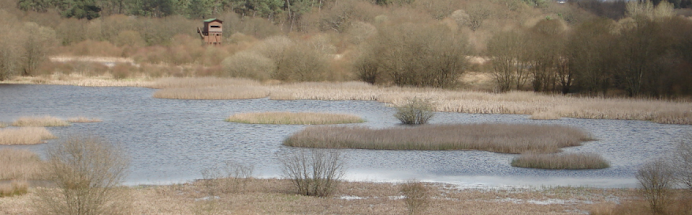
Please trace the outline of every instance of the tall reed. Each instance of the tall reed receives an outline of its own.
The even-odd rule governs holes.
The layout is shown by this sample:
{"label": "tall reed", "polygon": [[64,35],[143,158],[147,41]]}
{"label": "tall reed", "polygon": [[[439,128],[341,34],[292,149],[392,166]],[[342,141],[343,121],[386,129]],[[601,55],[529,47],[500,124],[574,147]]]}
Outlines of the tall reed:
{"label": "tall reed", "polygon": [[381,129],[373,129],[362,127],[335,127],[331,126],[309,127],[287,138],[283,144],[289,146],[319,148],[346,148],[392,150],[479,150],[504,153],[518,153],[531,152],[550,153],[559,152],[561,147],[580,146],[581,142],[591,140],[590,135],[582,130],[566,126],[556,125],[501,124],[484,124],[439,125],[427,125],[416,127],[401,127]]}
{"label": "tall reed", "polygon": [[45,127],[24,127],[20,128],[10,128],[0,129],[0,145],[6,145],[29,144],[37,144],[44,143],[44,140],[57,138],[50,133]]}
{"label": "tall reed", "polygon": [[49,116],[44,116],[42,117],[21,117],[14,122],[13,122],[12,126],[23,127],[53,127],[67,126],[71,125],[67,122],[61,119],[55,117]]}
{"label": "tall reed", "polygon": [[553,154],[546,154],[526,153],[512,160],[511,165],[515,167],[546,169],[600,169],[607,168],[610,166],[608,161],[607,161],[599,155],[594,153],[575,153]]}
{"label": "tall reed", "polygon": [[42,172],[42,170],[45,164],[35,152],[22,149],[2,149],[0,152],[0,181],[5,180],[36,180],[45,178]]}
{"label": "tall reed", "polygon": [[232,115],[225,121],[253,124],[300,124],[307,125],[330,124],[360,123],[365,121],[357,116],[346,114],[320,113],[300,112],[302,113],[280,112],[262,112],[260,113],[241,113]]}

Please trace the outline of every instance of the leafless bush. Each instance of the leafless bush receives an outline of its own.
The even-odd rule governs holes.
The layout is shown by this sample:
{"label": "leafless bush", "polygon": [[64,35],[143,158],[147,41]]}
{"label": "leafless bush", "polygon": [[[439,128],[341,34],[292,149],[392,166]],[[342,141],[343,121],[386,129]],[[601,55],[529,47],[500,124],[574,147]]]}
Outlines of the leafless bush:
{"label": "leafless bush", "polygon": [[58,189],[41,189],[36,204],[38,210],[43,214],[74,214],[78,215],[101,214],[127,214],[128,207],[127,202],[128,196],[124,189],[119,187],[126,176],[129,161],[120,149],[113,145],[95,137],[68,137],[63,142],[50,146],[46,151],[48,161],[45,170]]}
{"label": "leafless bush", "polygon": [[398,119],[404,124],[411,125],[420,125],[425,124],[434,116],[434,112],[432,110],[432,106],[429,101],[416,98],[408,100],[406,104],[397,107],[397,112],[394,116]]}
{"label": "leafless bush", "polygon": [[678,175],[678,179],[680,183],[684,186],[690,191],[692,192],[692,133],[688,133],[684,138],[679,144],[675,152],[676,156],[676,167],[677,167],[676,171]]}
{"label": "leafless bush", "polygon": [[243,192],[249,180],[251,180],[254,170],[254,166],[250,164],[243,164],[231,161],[227,161],[220,165],[216,165],[208,168],[206,168],[201,171],[203,178],[202,184],[207,195],[214,196],[220,193]]}
{"label": "leafless bush", "polygon": [[427,208],[429,204],[429,195],[428,188],[421,182],[415,180],[411,180],[401,185],[400,191],[404,196],[404,200],[408,210],[409,214],[413,215],[416,214],[423,214]]}
{"label": "leafless bush", "polygon": [[641,189],[641,193],[648,203],[653,214],[661,214],[665,213],[666,207],[671,197],[671,188],[673,188],[675,181],[675,173],[669,164],[660,159],[655,161],[646,163],[637,172],[636,177],[639,182]]}
{"label": "leafless bush", "polygon": [[250,78],[258,80],[265,80],[270,78],[270,75],[274,73],[276,66],[272,60],[257,53],[251,52],[239,52],[234,55],[223,60],[222,66],[225,71],[229,76],[234,77]]}
{"label": "leafless bush", "polygon": [[308,150],[298,150],[282,155],[279,159],[282,165],[283,176],[292,181],[298,193],[302,195],[323,197],[331,195],[335,191],[340,179],[344,173],[344,159],[341,153],[336,150],[327,150],[312,149]]}
{"label": "leafless bush", "polygon": [[279,61],[276,62],[277,68],[272,77],[279,80],[303,82],[308,81],[321,81],[327,79],[327,71],[329,67],[328,59],[322,54],[308,43],[299,43],[286,49]]}

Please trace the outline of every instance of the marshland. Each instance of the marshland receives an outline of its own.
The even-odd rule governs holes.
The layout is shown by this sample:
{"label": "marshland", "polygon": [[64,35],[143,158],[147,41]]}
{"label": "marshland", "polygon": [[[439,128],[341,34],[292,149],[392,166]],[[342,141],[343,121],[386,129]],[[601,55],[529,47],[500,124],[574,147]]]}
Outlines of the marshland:
{"label": "marshland", "polygon": [[[692,189],[692,133],[691,72],[692,5],[691,1],[592,1],[558,2],[537,0],[285,1],[72,1],[0,0],[0,213],[7,214],[279,214],[451,214],[463,211],[472,214],[590,213],[595,214],[676,214],[692,212],[688,191]],[[195,30],[211,17],[223,21],[222,43],[204,46]]]}

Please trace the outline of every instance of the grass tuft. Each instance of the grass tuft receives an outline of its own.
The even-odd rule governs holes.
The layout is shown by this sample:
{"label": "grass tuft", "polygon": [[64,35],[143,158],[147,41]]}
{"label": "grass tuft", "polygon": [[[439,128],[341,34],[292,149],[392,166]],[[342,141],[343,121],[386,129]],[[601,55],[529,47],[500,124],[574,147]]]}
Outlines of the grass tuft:
{"label": "grass tuft", "polygon": [[37,144],[44,143],[44,140],[49,139],[53,139],[57,138],[49,132],[46,128],[42,127],[24,127],[22,128],[10,128],[0,129],[0,145],[7,145],[30,144]]}
{"label": "grass tuft", "polygon": [[601,169],[609,167],[609,162],[607,161],[599,155],[594,153],[576,153],[554,154],[543,154],[527,153],[513,159],[511,165],[514,167],[535,168],[540,169],[569,169],[573,170],[580,169]]}
{"label": "grass tuft", "polygon": [[79,117],[71,118],[67,120],[68,122],[73,123],[87,123],[102,122],[102,120],[97,118],[93,118],[81,117],[81,116]]}
{"label": "grass tuft", "polygon": [[263,112],[261,113],[241,113],[232,115],[225,121],[232,122],[255,124],[292,124],[311,125],[334,124],[359,123],[364,122],[363,119],[357,116],[345,114],[319,113],[314,113],[304,112],[300,113],[282,112]]}
{"label": "grass tuft", "polygon": [[21,117],[12,124],[13,126],[22,127],[53,127],[67,126],[71,125],[67,122],[61,119],[54,117],[48,116],[45,116],[41,117]]}
{"label": "grass tuft", "polygon": [[287,138],[283,144],[288,146],[318,148],[343,148],[389,150],[479,150],[503,153],[518,153],[531,152],[550,153],[559,152],[561,147],[580,146],[581,142],[591,140],[590,135],[582,130],[566,126],[553,125],[501,124],[484,124],[434,125],[427,125],[415,127],[400,127],[381,129],[373,129],[362,127],[335,127],[331,126],[309,127]]}

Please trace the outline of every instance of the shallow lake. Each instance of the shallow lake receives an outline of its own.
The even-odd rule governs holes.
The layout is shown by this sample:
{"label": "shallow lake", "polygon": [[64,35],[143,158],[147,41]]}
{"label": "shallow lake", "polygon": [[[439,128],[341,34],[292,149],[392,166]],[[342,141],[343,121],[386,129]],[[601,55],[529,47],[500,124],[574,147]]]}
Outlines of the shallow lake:
{"label": "shallow lake", "polygon": [[[225,118],[234,113],[272,111],[349,113],[363,117],[368,121],[357,125],[379,128],[401,126],[393,116],[395,109],[378,102],[360,101],[271,100],[266,98],[246,100],[177,100],[152,98],[155,89],[123,87],[88,87],[45,85],[0,85],[0,121],[9,123],[20,117],[49,115],[64,118],[81,116],[100,118],[104,122],[94,123],[76,123],[71,126],[47,128],[56,136],[63,137],[73,134],[95,135],[121,144],[131,158],[131,169],[126,184],[154,184],[177,183],[202,178],[201,170],[230,161],[255,165],[255,177],[280,177],[281,173],[277,156],[295,149],[281,145],[283,139],[307,126],[300,125],[257,125],[224,122]],[[599,170],[540,170],[510,167],[510,161],[516,155],[477,151],[404,151],[382,150],[343,150],[347,161],[346,179],[362,181],[400,181],[410,179],[434,182],[446,182],[466,187],[551,186],[634,187],[636,170],[645,162],[670,153],[684,133],[692,131],[692,126],[659,124],[645,121],[617,120],[597,120],[564,118],[559,120],[532,120],[525,115],[469,114],[439,112],[432,118],[431,123],[479,123],[490,122],[570,125],[591,132],[596,141],[586,142],[583,146],[566,148],[565,152],[592,152],[600,154],[612,164],[610,168]],[[60,140],[51,140],[46,144],[23,146],[0,146],[0,148],[25,148],[42,154],[44,146]]]}

